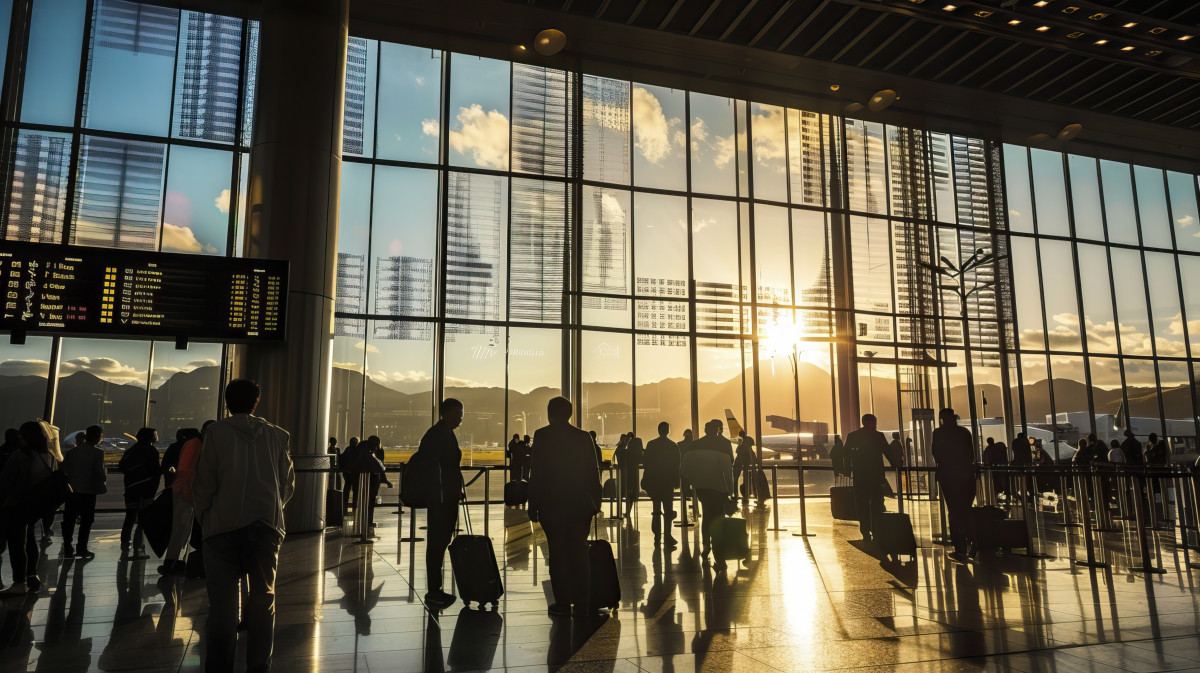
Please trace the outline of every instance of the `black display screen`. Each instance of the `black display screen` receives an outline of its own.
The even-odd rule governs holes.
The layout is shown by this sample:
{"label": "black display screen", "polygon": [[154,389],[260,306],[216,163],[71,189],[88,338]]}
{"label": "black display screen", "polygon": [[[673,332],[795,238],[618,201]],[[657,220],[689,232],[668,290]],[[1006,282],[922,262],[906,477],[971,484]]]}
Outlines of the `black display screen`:
{"label": "black display screen", "polygon": [[288,263],[283,261],[135,251],[0,241],[0,276],[4,288],[1,330],[34,334],[79,334],[119,337],[185,338],[200,341],[278,341],[284,338],[288,272]]}

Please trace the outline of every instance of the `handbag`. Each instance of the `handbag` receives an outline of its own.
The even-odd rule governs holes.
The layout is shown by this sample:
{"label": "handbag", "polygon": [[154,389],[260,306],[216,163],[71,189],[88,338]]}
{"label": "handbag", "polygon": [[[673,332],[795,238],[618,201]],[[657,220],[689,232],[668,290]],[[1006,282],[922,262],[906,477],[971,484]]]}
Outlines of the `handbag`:
{"label": "handbag", "polygon": [[443,504],[441,465],[435,460],[420,459],[416,454],[404,466],[401,481],[400,498],[404,505],[415,508],[437,507]]}
{"label": "handbag", "polygon": [[734,514],[738,511],[738,507],[736,497],[730,496],[724,501],[723,506],[724,512],[726,516],[730,516]]}

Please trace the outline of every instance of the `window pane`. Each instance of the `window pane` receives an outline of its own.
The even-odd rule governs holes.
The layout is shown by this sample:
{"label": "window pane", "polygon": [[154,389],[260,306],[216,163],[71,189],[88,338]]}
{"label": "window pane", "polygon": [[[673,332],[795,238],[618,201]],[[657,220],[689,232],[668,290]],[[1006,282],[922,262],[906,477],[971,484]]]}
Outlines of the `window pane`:
{"label": "window pane", "polygon": [[1167,422],[1166,433],[1172,437],[1196,437],[1195,416],[1192,404],[1187,361],[1160,360],[1158,364],[1163,412]]}
{"label": "window pane", "polygon": [[928,218],[928,176],[925,162],[928,149],[924,132],[918,130],[887,126],[891,208],[891,213],[896,216]]}
{"label": "window pane", "polygon": [[696,298],[738,299],[739,274],[737,253],[738,249],[738,224],[736,203],[701,199],[692,199],[692,258]]}
{"label": "window pane", "polygon": [[508,62],[463,55],[455,53],[452,57],[452,76],[450,84],[450,114],[448,139],[450,150],[449,161],[452,165],[504,170],[509,169],[509,97],[510,66]]}
{"label": "window pane", "polygon": [[1130,165],[1101,160],[1100,164],[1103,184],[1106,222],[1110,242],[1121,243],[1139,245],[1136,216],[1134,211],[1133,192],[1130,176]]}
{"label": "window pane", "polygon": [[1178,282],[1174,254],[1146,252],[1145,257],[1146,269],[1150,298],[1151,318],[1153,322],[1156,353],[1157,357],[1187,357],[1187,350],[1184,341]]}
{"label": "window pane", "polygon": [[[846,146],[849,186],[850,209],[875,213],[886,213],[887,199],[886,160],[882,124],[865,122],[856,120],[846,120]],[[953,222],[953,213],[949,216]]]}
{"label": "window pane", "polygon": [[1178,258],[1182,282],[1188,339],[1193,353],[1200,353],[1200,257],[1181,254]]}
{"label": "window pane", "polygon": [[379,54],[379,106],[377,156],[386,159],[425,162],[436,162],[439,156],[442,77],[442,51],[381,42]]}
{"label": "window pane", "polygon": [[830,291],[831,287],[827,231],[825,215],[821,212],[796,209],[792,211],[792,238],[796,296],[800,305],[830,306],[831,298]]}
{"label": "window pane", "polygon": [[566,184],[515,178],[512,182],[512,220],[509,243],[511,258],[510,285],[510,320],[559,323],[562,319],[562,295],[564,288],[564,263],[568,255],[567,238]]}
{"label": "window pane", "polygon": [[344,162],[341,169],[338,232],[338,250],[335,289],[335,312],[360,314],[367,312],[367,261],[370,232],[371,183],[372,169],[369,165],[351,162]]}
{"label": "window pane", "polygon": [[1136,250],[1113,248],[1111,252],[1118,320],[1122,347],[1124,355],[1152,355],[1149,324],[1147,316],[1145,286],[1142,271],[1141,253]]}
{"label": "window pane", "polygon": [[1104,220],[1100,204],[1099,182],[1095,159],[1073,155],[1069,155],[1068,159],[1071,182],[1073,212],[1076,236],[1080,238],[1100,241],[1104,241]]}
{"label": "window pane", "polygon": [[1037,186],[1034,195],[1036,203],[1037,227],[1038,234],[1045,234],[1065,236],[1069,234],[1069,225],[1067,213],[1066,196],[1062,158],[1060,153],[1034,149],[1031,152],[1033,184]]}
{"label": "window pane", "polygon": [[61,243],[70,166],[71,140],[70,135],[28,131],[20,131],[12,154],[9,160],[9,185],[6,239],[46,243]]}
{"label": "window pane", "polygon": [[25,345],[12,345],[8,338],[0,339],[0,413],[0,428],[18,427],[21,423],[43,416],[51,350],[53,341],[51,337],[28,336]]}
{"label": "window pane", "polygon": [[1094,423],[1088,414],[1088,393],[1082,356],[1052,356],[1051,365],[1053,369],[1054,403],[1056,416],[1055,420],[1056,426],[1074,425],[1088,432]]}
{"label": "window pane", "polygon": [[[433,316],[435,262],[437,246],[437,214],[438,172],[431,170],[378,166],[375,171],[375,198],[372,223],[369,310],[379,315],[400,316]],[[447,266],[447,314],[466,317],[472,301],[481,313],[470,316],[483,319],[501,319],[499,298],[494,294],[502,290],[494,283],[497,272],[495,256],[502,253],[502,228],[497,220],[503,215],[489,210],[500,202],[487,189],[497,189],[501,179],[477,175],[471,185],[485,187],[481,195],[469,189],[458,197],[467,202],[451,201],[451,231],[450,248],[453,252]],[[471,233],[465,231],[474,222],[479,222],[479,231]],[[475,267],[477,274],[468,272]]]}
{"label": "window pane", "polygon": [[634,167],[635,185],[645,187],[681,190],[686,187],[684,133],[684,91],[641,84],[632,86],[632,111],[634,142]]}
{"label": "window pane", "polygon": [[1138,206],[1143,246],[1172,249],[1170,221],[1167,210],[1163,171],[1135,165],[1134,170],[1137,187]]}
{"label": "window pane", "polygon": [[[1097,430],[1101,431],[1106,427],[1112,428],[1115,423],[1115,417],[1123,402],[1122,393],[1123,387],[1119,360],[1115,358],[1103,358],[1091,357],[1088,361],[1092,385],[1091,393],[1096,415],[1108,415],[1108,417],[1097,419]],[[1112,434],[1122,434],[1120,430]]]}
{"label": "window pane", "polygon": [[[369,321],[370,334],[366,352],[367,380],[363,434],[380,436],[384,448],[415,449],[433,421],[433,324],[410,321]],[[493,374],[497,362],[502,370],[502,358],[497,356],[494,349],[480,351],[480,361],[473,360],[469,348],[465,353],[461,348],[453,352],[467,364],[480,363],[480,376],[497,391],[503,386],[502,371],[498,380]],[[458,395],[464,392],[462,379],[452,378],[462,373],[450,373],[451,363],[448,348],[446,382],[446,396],[461,399],[468,412],[465,419],[484,411],[476,406],[476,399]],[[468,445],[467,437],[461,431],[457,434],[464,447]],[[355,398],[352,390],[347,392],[350,400]],[[356,377],[349,377],[349,381],[357,383]],[[486,342],[486,337],[479,336],[481,342]]]}
{"label": "window pane", "polygon": [[533,436],[535,430],[548,424],[546,408],[549,400],[561,394],[562,368],[562,331],[557,329],[537,329],[511,328],[508,335],[508,423],[505,437],[516,433]]}
{"label": "window pane", "polygon": [[162,199],[163,172],[166,146],[161,144],[85,136],[81,153],[77,194],[73,216],[72,243],[79,245],[104,246],[130,249],[157,250],[159,242],[159,215]]}
{"label": "window pane", "polygon": [[785,109],[781,107],[751,103],[751,114],[754,169],[754,198],[768,200],[787,201],[787,147],[785,135]]}
{"label": "window pane", "polygon": [[1087,347],[1090,352],[1114,354],[1118,353],[1116,327],[1113,317],[1112,295],[1109,274],[1109,263],[1105,247],[1093,245],[1080,245],[1078,251],[1081,278],[1084,309],[1084,322],[1087,333]]}
{"label": "window pane", "polygon": [[953,166],[949,135],[931,132],[930,137],[930,158],[933,175],[935,206],[935,216],[938,222],[955,223],[956,213],[953,188]]}
{"label": "window pane", "polygon": [[21,110],[21,122],[73,126],[75,118],[75,108],[79,82],[78,78],[85,19],[85,0],[40,0],[34,4],[31,18]]}
{"label": "window pane", "polygon": [[[629,234],[630,194],[626,191],[585,187],[581,206],[583,223],[582,242],[582,290],[587,292],[627,296],[631,294],[631,270],[632,244]],[[590,324],[629,327],[628,301],[597,297],[584,297],[584,312],[598,312],[588,318]]]}
{"label": "window pane", "polygon": [[893,307],[892,290],[890,231],[887,220],[859,217],[852,217],[850,221],[854,291],[854,304],[857,309],[890,313]]}
{"label": "window pane", "polygon": [[633,419],[632,380],[633,372],[631,336],[622,334],[584,331],[581,336],[580,362],[582,386],[580,403],[576,407],[576,422],[581,429],[597,431],[597,441],[606,448],[611,448],[616,442],[620,434],[632,430]]}
{"label": "window pane", "polygon": [[[1049,423],[1051,418],[1049,382],[1047,378],[1046,359],[1044,355],[1026,355],[1021,358],[1022,364],[1023,390],[1026,415],[1026,422],[1031,425],[1039,425]],[[1040,433],[1031,433],[1030,438],[1037,438]],[[1047,451],[1052,447],[1046,445]]]}
{"label": "window pane", "polygon": [[376,95],[376,80],[378,53],[378,41],[352,37],[348,41],[344,107],[342,148],[343,154],[372,156],[374,152],[374,138]]}
{"label": "window pane", "polygon": [[1138,435],[1154,432],[1160,435],[1163,433],[1162,424],[1160,420],[1159,391],[1153,360],[1127,359],[1123,361],[1126,383],[1126,394],[1128,401],[1127,413]]}
{"label": "window pane", "polygon": [[466,406],[466,415],[462,425],[456,433],[464,450],[503,446],[506,442],[505,433],[505,364],[504,349],[506,329],[499,327],[485,327],[448,325],[445,346],[445,396],[459,399]]}
{"label": "window pane", "polygon": [[729,409],[740,422],[745,422],[743,398],[743,374],[745,370],[740,339],[698,339],[696,352],[698,414],[700,429],[711,419],[720,419],[725,427],[723,436],[730,437],[725,411]]}
{"label": "window pane", "polygon": [[257,69],[259,46],[259,22],[251,19],[248,23],[244,65],[244,74],[242,84],[243,110],[242,120],[241,145],[249,148],[253,125],[253,117],[257,80]]}
{"label": "window pane", "polygon": [[[787,109],[788,129],[788,151],[789,175],[792,203],[810,205],[823,205],[824,182],[822,168],[822,116],[817,113],[801,110]],[[693,178],[693,189],[696,189],[694,173]]]}
{"label": "window pane", "polygon": [[[756,205],[754,225],[755,229],[755,271],[756,275],[755,282],[757,299],[759,303],[776,304],[792,304],[792,272],[790,255],[788,209],[780,207]],[[812,245],[811,239],[807,244]]]}
{"label": "window pane", "polygon": [[173,146],[170,151],[162,236],[161,251],[224,255],[227,248],[231,192],[230,187],[233,156],[230,152],[179,146]]}
{"label": "window pane", "polygon": [[[506,253],[508,202],[507,179],[494,176],[450,173],[447,215],[445,289],[446,316],[476,320],[501,320],[505,318],[507,265]],[[423,230],[430,233],[436,229],[428,225]]]}
{"label": "window pane", "polygon": [[365,336],[366,320],[335,317],[329,409],[329,434],[339,439],[340,446],[348,444],[349,438],[362,436],[364,371],[366,350]]}
{"label": "window pane", "polygon": [[243,20],[233,17],[184,11],[180,31],[182,48],[175,66],[175,103],[172,129],[175,136],[230,143],[235,141],[239,123],[237,105],[242,89],[241,57]]}
{"label": "window pane", "polygon": [[[91,50],[84,104],[84,125],[90,128],[158,135],[166,135],[171,113],[171,99],[180,11],[119,0],[100,0],[95,7]],[[196,90],[186,91],[189,83],[185,76],[181,89],[182,96],[198,94]],[[136,106],[128,103],[137,100]]]}
{"label": "window pane", "polygon": [[682,435],[684,430],[691,427],[691,411],[689,346],[690,340],[683,336],[662,336],[638,335],[636,345],[637,433],[647,441],[657,435],[657,425],[664,420],[670,424],[669,437],[677,441]]}
{"label": "window pane", "polygon": [[1004,190],[1008,211],[1008,225],[1010,230],[1021,232],[1033,232],[1031,189],[1029,182],[1027,150],[1023,147],[1005,144],[1003,150],[1004,175],[1005,177]]}
{"label": "window pane", "polygon": [[636,193],[634,201],[634,221],[636,225],[635,241],[636,293],[643,296],[663,296],[682,300],[688,296],[687,215],[686,198],[643,193]]}
{"label": "window pane", "polygon": [[692,190],[697,192],[732,196],[735,192],[736,163],[734,154],[735,146],[734,102],[730,99],[692,92],[690,96],[691,123],[690,127]]}
{"label": "window pane", "polygon": [[147,384],[150,343],[141,341],[63,338],[58,373],[59,380],[54,422],[66,434],[96,423],[104,426],[106,436],[116,438],[127,432],[133,433],[145,425]]}
{"label": "window pane", "polygon": [[[640,299],[636,301],[637,313],[634,328],[640,330],[650,330],[684,332],[688,331],[689,325],[688,305],[686,303],[662,300]],[[668,337],[654,336],[650,343],[654,344],[660,341],[669,341]]]}
{"label": "window pane", "polygon": [[574,113],[571,105],[575,75],[569,72],[513,63],[513,170],[538,174],[561,176],[566,174],[568,165],[572,160],[570,148],[574,140],[567,135],[568,117]]}
{"label": "window pane", "polygon": [[1187,174],[1168,171],[1167,176],[1171,202],[1171,213],[1175,230],[1176,245],[1179,250],[1200,251],[1200,213],[1198,213],[1194,177]]}
{"label": "window pane", "polygon": [[1045,348],[1043,317],[1036,245],[1034,238],[1014,237],[1011,240],[1011,258],[1017,321],[1020,332],[1019,342],[1022,349],[1031,349],[1040,350]]}
{"label": "window pane", "polygon": [[200,428],[206,420],[218,418],[221,392],[220,367],[224,345],[208,343],[193,343],[185,350],[176,350],[174,342],[155,342],[151,375],[150,414],[150,426],[158,428],[161,440],[168,441],[174,438],[174,433],[181,428]]}
{"label": "window pane", "polygon": [[1052,241],[1044,240],[1040,243],[1042,266],[1044,299],[1047,321],[1049,326],[1048,345],[1049,350],[1065,350],[1076,351],[1081,348],[1079,317],[1074,270],[1074,262],[1071,244],[1065,241]]}
{"label": "window pane", "polygon": [[[0,0],[0,45],[8,45],[12,7],[12,0]],[[0,72],[4,71],[6,62],[7,48],[0,51]]]}

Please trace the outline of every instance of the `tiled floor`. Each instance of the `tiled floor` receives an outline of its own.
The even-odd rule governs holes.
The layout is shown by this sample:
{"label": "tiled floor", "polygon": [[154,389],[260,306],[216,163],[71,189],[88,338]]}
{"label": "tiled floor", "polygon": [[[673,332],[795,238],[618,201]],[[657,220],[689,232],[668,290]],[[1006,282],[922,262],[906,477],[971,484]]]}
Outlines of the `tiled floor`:
{"label": "tiled floor", "polygon": [[[513,511],[493,506],[488,528],[502,558],[506,593],[497,611],[465,610],[461,602],[439,615],[424,609],[423,543],[398,542],[410,523],[380,509],[381,538],[367,546],[338,530],[288,537],[281,555],[275,671],[774,671],[857,669],[867,671],[1200,671],[1200,592],[1184,551],[1165,545],[1159,563],[1167,572],[1148,576],[1126,570],[1138,560],[1121,553],[1122,535],[1112,533],[1096,554],[1111,567],[1092,569],[1074,563],[1087,554],[1081,541],[1051,526],[1042,549],[1054,558],[990,557],[966,565],[948,561],[942,547],[929,541],[935,511],[925,503],[909,503],[922,545],[913,564],[883,563],[856,544],[857,525],[831,521],[825,501],[808,503],[809,537],[798,537],[799,511],[795,501],[782,504],[778,519],[787,530],[774,532],[770,508],[745,512],[751,529],[751,560],[725,574],[714,574],[695,558],[695,528],[687,529],[678,548],[668,553],[654,547],[647,505],[639,521],[602,520],[599,533],[613,542],[622,579],[623,604],[611,617],[590,619],[550,618],[545,612],[547,585],[544,539]],[[116,517],[103,517],[94,562],[62,561],[57,540],[48,545],[41,572],[45,585],[39,594],[5,600],[0,637],[0,671],[200,671],[206,601],[202,581],[158,578],[157,561],[117,562]],[[482,508],[475,507],[476,532],[482,532]]]}

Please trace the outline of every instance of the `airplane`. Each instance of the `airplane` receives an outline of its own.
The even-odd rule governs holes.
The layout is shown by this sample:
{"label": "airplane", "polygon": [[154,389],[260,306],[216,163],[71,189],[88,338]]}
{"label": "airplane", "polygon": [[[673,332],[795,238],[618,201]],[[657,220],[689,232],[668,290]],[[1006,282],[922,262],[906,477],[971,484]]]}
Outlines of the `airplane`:
{"label": "airplane", "polygon": [[[794,459],[798,453],[806,459],[815,460],[827,457],[828,453],[826,446],[829,442],[828,423],[816,421],[801,421],[797,432],[793,431],[762,436],[760,446],[763,451],[790,456]],[[730,408],[724,410],[730,438],[736,438],[744,429]],[[771,415],[766,418],[773,428],[782,429],[796,428],[797,422],[793,419]]]}

